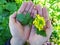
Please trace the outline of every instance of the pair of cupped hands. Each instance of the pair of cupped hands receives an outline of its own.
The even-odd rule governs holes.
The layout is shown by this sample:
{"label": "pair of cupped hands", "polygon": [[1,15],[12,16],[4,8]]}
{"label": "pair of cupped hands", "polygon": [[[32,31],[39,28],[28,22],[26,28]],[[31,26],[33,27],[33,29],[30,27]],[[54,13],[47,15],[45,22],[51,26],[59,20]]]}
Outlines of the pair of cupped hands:
{"label": "pair of cupped hands", "polygon": [[[28,2],[24,2],[21,6],[17,12],[15,12],[10,16],[9,21],[9,26],[11,34],[12,34],[11,45],[22,45],[26,42],[24,41],[28,41],[30,44],[31,45],[41,45],[47,41],[49,39],[52,32],[52,27],[50,19],[49,21],[49,16],[47,15],[49,15],[47,10],[46,7],[43,7],[43,8],[39,5],[35,5],[30,1]],[[32,17],[35,18],[36,14],[38,14],[43,17],[44,17],[46,24],[44,27],[45,31],[47,35],[46,37],[40,36],[42,35],[37,35],[34,28],[34,25],[31,26],[31,27],[27,25],[25,26],[21,25],[21,23],[16,20],[16,15],[21,13],[26,14],[28,11]]]}

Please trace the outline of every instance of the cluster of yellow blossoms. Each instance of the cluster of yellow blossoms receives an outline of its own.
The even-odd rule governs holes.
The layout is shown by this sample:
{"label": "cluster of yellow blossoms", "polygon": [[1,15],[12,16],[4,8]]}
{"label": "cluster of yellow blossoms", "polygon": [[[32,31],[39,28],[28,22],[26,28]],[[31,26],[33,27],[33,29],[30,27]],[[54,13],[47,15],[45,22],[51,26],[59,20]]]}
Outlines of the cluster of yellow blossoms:
{"label": "cluster of yellow blossoms", "polygon": [[42,17],[38,14],[37,14],[33,22],[34,25],[39,31],[42,30],[45,25],[45,21],[43,17]]}

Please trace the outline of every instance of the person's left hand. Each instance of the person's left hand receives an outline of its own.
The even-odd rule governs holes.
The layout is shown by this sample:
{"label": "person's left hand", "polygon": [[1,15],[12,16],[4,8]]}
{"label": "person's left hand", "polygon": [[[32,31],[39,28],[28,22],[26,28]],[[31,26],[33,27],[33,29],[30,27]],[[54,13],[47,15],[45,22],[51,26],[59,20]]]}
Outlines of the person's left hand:
{"label": "person's left hand", "polygon": [[11,41],[11,45],[22,45],[28,40],[30,33],[30,26],[26,25],[25,26],[20,23],[16,18],[17,13],[18,14],[22,14],[20,13],[25,14],[28,12],[32,13],[31,12],[33,6],[34,6],[32,2],[30,1],[28,2],[23,2],[23,3],[17,12],[16,12],[11,15],[10,14],[9,21],[9,26],[12,37]]}
{"label": "person's left hand", "polygon": [[49,16],[47,15],[49,15],[47,10],[44,6],[42,9],[41,6],[37,5],[35,8],[37,9],[35,10],[39,13],[36,13],[34,12],[35,15],[33,16],[34,18],[36,14],[38,14],[43,17],[44,17],[46,23],[45,27],[45,31],[47,35],[48,36],[44,37],[40,35],[36,34],[34,27],[34,25],[32,25],[31,31],[29,39],[29,41],[31,45],[41,45],[49,39],[52,32],[52,25],[50,19],[49,21]]}

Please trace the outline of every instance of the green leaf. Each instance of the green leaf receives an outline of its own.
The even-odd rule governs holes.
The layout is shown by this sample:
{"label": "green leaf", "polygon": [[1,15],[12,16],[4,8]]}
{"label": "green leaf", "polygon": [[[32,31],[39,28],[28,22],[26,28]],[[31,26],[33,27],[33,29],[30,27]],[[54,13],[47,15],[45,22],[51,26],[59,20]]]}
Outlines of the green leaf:
{"label": "green leaf", "polygon": [[22,25],[28,25],[31,19],[31,17],[29,13],[26,13],[26,15],[22,14],[17,14],[16,19],[20,22],[21,22]]}
{"label": "green leaf", "polygon": [[3,10],[3,8],[4,7],[0,6],[0,14],[2,14]]}
{"label": "green leaf", "polygon": [[44,30],[40,30],[40,32],[36,27],[35,30],[36,28],[36,33],[39,35],[46,37],[47,36],[45,31]]}
{"label": "green leaf", "polygon": [[3,26],[0,26],[0,31],[5,29],[4,28]]}
{"label": "green leaf", "polygon": [[23,1],[21,0],[16,0],[14,1],[18,4],[22,4]]}
{"label": "green leaf", "polygon": [[22,22],[23,21],[25,17],[24,14],[17,14],[16,19],[20,22]]}
{"label": "green leaf", "polygon": [[30,13],[26,13],[26,14],[25,16],[28,21],[30,18]]}
{"label": "green leaf", "polygon": [[29,26],[31,26],[33,24],[33,20],[35,19],[31,18],[29,22]]}
{"label": "green leaf", "polygon": [[0,16],[0,26],[3,22],[3,18],[4,17]]}
{"label": "green leaf", "polygon": [[58,14],[57,19],[60,20],[60,15],[59,16]]}
{"label": "green leaf", "polygon": [[0,0],[0,4],[8,3],[6,1],[6,0]]}
{"label": "green leaf", "polygon": [[17,7],[15,3],[7,3],[6,6],[6,10],[10,11],[12,13],[17,10]]}

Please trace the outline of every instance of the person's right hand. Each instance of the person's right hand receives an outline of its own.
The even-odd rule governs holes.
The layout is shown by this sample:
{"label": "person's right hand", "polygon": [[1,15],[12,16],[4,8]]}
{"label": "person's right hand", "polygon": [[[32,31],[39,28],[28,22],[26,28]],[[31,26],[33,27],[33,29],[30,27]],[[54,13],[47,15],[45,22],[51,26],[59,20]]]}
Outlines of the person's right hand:
{"label": "person's right hand", "polygon": [[44,45],[58,45],[53,42],[50,42],[48,41],[43,44]]}
{"label": "person's right hand", "polygon": [[38,5],[34,8],[36,8],[37,13],[36,12],[34,16],[33,14],[34,19],[36,16],[36,14],[39,14],[40,16],[44,17],[45,21],[46,24],[44,29],[46,33],[47,36],[45,37],[41,35],[36,34],[34,25],[32,25],[31,31],[29,39],[30,44],[33,45],[41,45],[49,39],[52,32],[52,25],[50,19],[49,21],[49,16],[47,15],[49,15],[47,10],[44,6],[42,9],[40,5]]}
{"label": "person's right hand", "polygon": [[16,20],[16,15],[21,13],[26,14],[28,12],[32,13],[31,12],[33,7],[34,6],[32,2],[24,2],[18,11],[18,12],[13,13],[10,17],[9,20],[9,26],[11,34],[12,34],[11,45],[22,45],[29,37],[30,32],[30,28],[27,24],[26,26],[21,25],[21,23]]}

